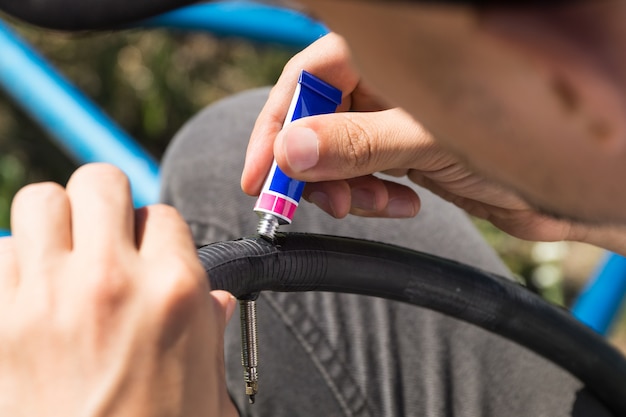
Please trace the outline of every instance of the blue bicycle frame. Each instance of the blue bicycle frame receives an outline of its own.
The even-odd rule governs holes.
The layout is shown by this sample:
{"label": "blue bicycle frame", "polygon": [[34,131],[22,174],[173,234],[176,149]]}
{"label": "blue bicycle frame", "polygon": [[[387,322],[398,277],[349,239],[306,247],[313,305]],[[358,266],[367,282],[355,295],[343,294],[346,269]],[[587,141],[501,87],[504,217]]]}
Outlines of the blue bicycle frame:
{"label": "blue bicycle frame", "polygon": [[[130,178],[135,205],[142,206],[157,201],[159,189],[159,171],[157,162],[100,109],[53,68],[35,51],[12,32],[8,26],[0,21],[0,86],[38,123],[48,132],[53,140],[79,163],[98,162],[109,162],[121,168]],[[328,31],[323,25],[293,11],[247,2],[228,2],[223,3],[200,4],[187,7],[138,23],[138,27],[166,27],[182,29],[205,30],[221,35],[237,36],[258,41],[303,48]]]}
{"label": "blue bicycle frame", "polygon": [[[143,206],[157,201],[159,189],[159,168],[157,162],[112,120],[53,68],[35,51],[0,20],[0,86],[38,123],[47,131],[52,139],[79,163],[108,162],[120,167],[130,178],[135,206]],[[158,27],[191,30],[205,30],[218,35],[238,37],[300,48],[304,47],[328,32],[325,26],[297,12],[247,1],[237,1],[194,5],[176,10],[139,23],[134,26],[147,28]],[[607,333],[621,307],[626,289],[626,259],[613,253],[608,255],[572,308],[573,314],[600,333]],[[0,236],[7,235],[8,231],[0,231]]]}

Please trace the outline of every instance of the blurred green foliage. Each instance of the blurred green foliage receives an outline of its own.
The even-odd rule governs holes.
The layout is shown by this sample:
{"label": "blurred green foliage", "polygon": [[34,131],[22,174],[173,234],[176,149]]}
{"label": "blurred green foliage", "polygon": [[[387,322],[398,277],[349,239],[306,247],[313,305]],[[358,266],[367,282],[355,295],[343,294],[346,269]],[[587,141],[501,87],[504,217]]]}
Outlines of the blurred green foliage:
{"label": "blurred green foliage", "polygon": [[[206,33],[157,30],[132,30],[119,32],[66,34],[15,24],[14,28],[69,79],[99,105],[133,137],[158,159],[162,154],[170,139],[183,123],[203,107],[214,101],[238,91],[275,82],[285,63],[296,51],[276,46],[260,45],[238,39],[219,39]],[[76,165],[47,138],[45,134],[0,91],[0,228],[8,228],[10,199],[20,187],[31,182],[49,180],[65,183]]]}

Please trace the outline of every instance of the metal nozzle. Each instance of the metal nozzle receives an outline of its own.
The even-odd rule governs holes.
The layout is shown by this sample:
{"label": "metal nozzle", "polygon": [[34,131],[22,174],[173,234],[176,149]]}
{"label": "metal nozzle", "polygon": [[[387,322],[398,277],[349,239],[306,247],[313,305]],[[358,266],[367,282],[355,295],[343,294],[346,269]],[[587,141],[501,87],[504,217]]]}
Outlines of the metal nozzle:
{"label": "metal nozzle", "polygon": [[268,213],[264,213],[260,219],[258,224],[257,231],[260,235],[268,238],[273,240],[280,224],[278,218],[273,215]]}

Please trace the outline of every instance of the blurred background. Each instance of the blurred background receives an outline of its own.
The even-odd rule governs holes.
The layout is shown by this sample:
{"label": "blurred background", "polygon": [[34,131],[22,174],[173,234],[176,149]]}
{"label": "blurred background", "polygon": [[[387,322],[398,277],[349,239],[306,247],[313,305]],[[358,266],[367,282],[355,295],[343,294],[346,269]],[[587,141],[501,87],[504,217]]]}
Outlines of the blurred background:
{"label": "blurred background", "polygon": [[[69,79],[101,107],[158,160],[175,132],[197,111],[216,100],[242,90],[274,83],[287,60],[298,51],[277,45],[262,45],[243,40],[218,38],[205,33],[178,32],[170,30],[132,30],[110,33],[67,34],[41,30],[15,22],[1,15],[24,38],[33,45]],[[475,220],[479,229],[521,281],[554,303],[567,306],[604,255],[602,251],[588,245],[573,243],[535,243],[518,240],[498,231],[486,222]],[[0,90],[0,229],[8,229],[11,198],[22,185],[38,181],[49,180],[65,184],[76,165]],[[626,353],[626,321],[622,319],[611,334],[611,340]]]}

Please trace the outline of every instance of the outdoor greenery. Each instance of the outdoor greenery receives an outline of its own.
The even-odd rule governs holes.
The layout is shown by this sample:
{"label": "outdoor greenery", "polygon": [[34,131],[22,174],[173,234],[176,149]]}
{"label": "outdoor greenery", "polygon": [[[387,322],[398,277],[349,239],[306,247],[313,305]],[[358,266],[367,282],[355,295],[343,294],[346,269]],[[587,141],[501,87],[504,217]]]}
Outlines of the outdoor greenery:
{"label": "outdoor greenery", "polygon": [[[158,159],[162,154],[169,140],[185,121],[203,107],[225,96],[253,87],[272,84],[278,77],[284,64],[296,51],[277,46],[259,45],[238,39],[220,39],[205,33],[185,33],[161,30],[98,33],[64,34],[33,28],[13,22],[14,28],[31,43],[80,89],[90,97]],[[21,186],[32,182],[47,180],[65,183],[76,166],[0,89],[0,229],[8,229],[11,198]],[[599,258],[598,250],[562,244],[540,247],[533,243],[518,240],[500,232],[485,222],[475,221],[483,234],[522,281],[541,292],[553,302],[567,305]],[[626,329],[620,329],[615,340],[625,339]]]}
{"label": "outdoor greenery", "polygon": [[[169,140],[185,121],[203,107],[216,100],[242,90],[274,83],[286,62],[296,51],[276,46],[260,45],[236,39],[219,39],[204,33],[185,33],[161,30],[134,30],[111,33],[64,34],[15,24],[14,28],[69,79],[99,105],[133,137],[158,159],[162,154]],[[22,185],[35,181],[50,180],[65,183],[76,165],[18,108],[0,91],[0,228],[8,228],[10,199]]]}

